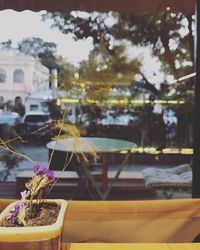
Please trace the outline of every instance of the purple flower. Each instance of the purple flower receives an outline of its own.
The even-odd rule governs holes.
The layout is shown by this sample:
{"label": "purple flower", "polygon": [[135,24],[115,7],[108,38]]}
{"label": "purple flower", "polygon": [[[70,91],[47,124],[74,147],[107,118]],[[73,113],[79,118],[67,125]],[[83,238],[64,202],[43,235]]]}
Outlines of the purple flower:
{"label": "purple flower", "polygon": [[47,171],[46,167],[45,167],[41,165],[36,165],[34,168],[34,173],[37,175],[43,175],[47,173]]}
{"label": "purple flower", "polygon": [[47,179],[48,177],[49,182],[53,182],[55,179],[54,172],[50,170],[47,170],[46,175]]}
{"label": "purple flower", "polygon": [[23,205],[21,202],[19,202],[15,205],[14,209],[15,207],[15,211],[19,211],[18,212],[22,209]]}
{"label": "purple flower", "polygon": [[18,202],[12,209],[9,217],[8,218],[13,224],[16,223],[17,219],[17,217],[20,211],[23,207],[23,206],[22,202]]}

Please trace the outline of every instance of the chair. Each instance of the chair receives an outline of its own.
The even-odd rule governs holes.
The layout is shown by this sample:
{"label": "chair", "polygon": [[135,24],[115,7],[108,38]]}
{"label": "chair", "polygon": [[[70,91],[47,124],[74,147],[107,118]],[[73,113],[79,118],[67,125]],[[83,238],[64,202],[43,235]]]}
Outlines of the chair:
{"label": "chair", "polygon": [[148,168],[147,168],[142,171],[144,177],[145,185],[150,188],[152,188],[156,191],[160,191],[164,194],[166,198],[171,199],[175,191],[176,192],[182,192],[191,193],[192,183],[192,170],[190,164],[183,164],[170,169]]}

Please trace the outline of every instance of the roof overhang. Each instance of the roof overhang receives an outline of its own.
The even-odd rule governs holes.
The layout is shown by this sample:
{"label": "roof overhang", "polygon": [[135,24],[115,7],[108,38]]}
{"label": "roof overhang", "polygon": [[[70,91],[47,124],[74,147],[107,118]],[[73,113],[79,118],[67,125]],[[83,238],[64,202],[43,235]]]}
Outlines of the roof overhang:
{"label": "roof overhang", "polygon": [[95,11],[105,12],[113,10],[113,11],[124,12],[139,13],[143,12],[150,13],[154,13],[166,11],[166,8],[172,12],[193,13],[195,9],[195,0],[134,0],[75,0],[58,0],[54,1],[50,0],[0,0],[0,10],[11,9],[19,11],[27,10],[38,11],[42,10],[53,11],[66,11],[73,10],[92,11],[97,10]]}

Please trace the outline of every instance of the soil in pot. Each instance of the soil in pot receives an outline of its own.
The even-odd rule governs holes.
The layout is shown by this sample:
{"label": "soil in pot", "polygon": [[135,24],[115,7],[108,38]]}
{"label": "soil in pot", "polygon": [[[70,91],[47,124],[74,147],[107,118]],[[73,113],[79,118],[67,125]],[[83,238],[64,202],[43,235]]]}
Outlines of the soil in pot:
{"label": "soil in pot", "polygon": [[[42,226],[51,225],[55,223],[57,219],[59,212],[60,208],[58,205],[54,204],[46,204],[42,203],[44,204],[34,204],[33,209],[34,213],[32,217],[31,218],[31,214],[27,211],[26,220],[27,226]],[[0,226],[7,227],[20,227],[20,225],[16,223],[14,224],[9,220],[5,219],[1,222]]]}

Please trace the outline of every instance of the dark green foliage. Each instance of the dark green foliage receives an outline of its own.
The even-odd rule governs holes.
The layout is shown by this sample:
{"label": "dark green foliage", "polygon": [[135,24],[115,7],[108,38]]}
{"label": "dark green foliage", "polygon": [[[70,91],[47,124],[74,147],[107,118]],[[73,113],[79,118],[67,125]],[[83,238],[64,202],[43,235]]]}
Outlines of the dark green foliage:
{"label": "dark green foliage", "polygon": [[40,38],[34,37],[30,37],[32,38],[25,38],[20,42],[18,44],[18,49],[22,52],[26,54],[31,55],[34,57],[36,57],[40,58],[42,64],[46,66],[47,68],[52,69],[58,68],[58,64],[56,60],[56,52],[57,46],[55,43],[51,42],[46,42],[44,41]]}
{"label": "dark green foliage", "polygon": [[[4,129],[4,137],[3,141],[5,144],[5,146],[2,142],[2,138],[1,141],[0,146],[0,162],[4,165],[5,169],[1,174],[1,178],[0,181],[6,181],[8,177],[15,168],[18,167],[19,163],[23,161],[24,158],[23,157],[12,152],[9,150],[15,151],[16,148],[22,144],[18,141],[20,140],[13,140],[13,139],[18,137],[17,133],[16,132],[12,126],[6,125],[6,126]],[[6,149],[7,146],[10,150]]]}
{"label": "dark green foliage", "polygon": [[43,14],[43,20],[49,19],[53,19],[54,22],[52,26],[59,29],[62,33],[67,34],[72,33],[75,40],[85,39],[89,37],[93,38],[94,45],[96,45],[100,44],[102,35],[104,38],[104,42],[107,48],[108,46],[109,48],[109,42],[112,36],[110,34],[109,29],[109,25],[106,25],[105,21],[110,15],[111,17],[111,13],[100,13],[96,12],[86,13],[81,13],[84,15],[80,15],[79,16],[80,12],[76,12],[74,11],[72,12],[54,12],[52,13],[48,12],[45,14]]}
{"label": "dark green foliage", "polygon": [[[157,56],[162,63],[163,70],[168,74],[172,74],[176,77],[178,77],[193,71],[194,53],[194,38],[192,28],[194,23],[194,19],[192,15],[185,16],[181,13],[169,13],[171,12],[160,13],[153,15],[139,15],[108,12],[110,13],[103,13],[93,12],[89,13],[83,12],[77,12],[76,11],[63,13],[57,12],[43,14],[43,20],[49,19],[53,19],[54,22],[52,26],[57,28],[62,32],[66,34],[68,33],[72,33],[75,40],[85,39],[91,36],[95,47],[99,47],[103,41],[104,44],[108,51],[112,54],[112,49],[113,39],[119,40],[123,39],[131,41],[133,45],[140,46],[149,46],[155,56]],[[112,23],[107,21],[112,18]]]}
{"label": "dark green foliage", "polygon": [[12,42],[9,38],[7,41],[1,43],[3,49],[4,48],[8,49],[12,48]]}

